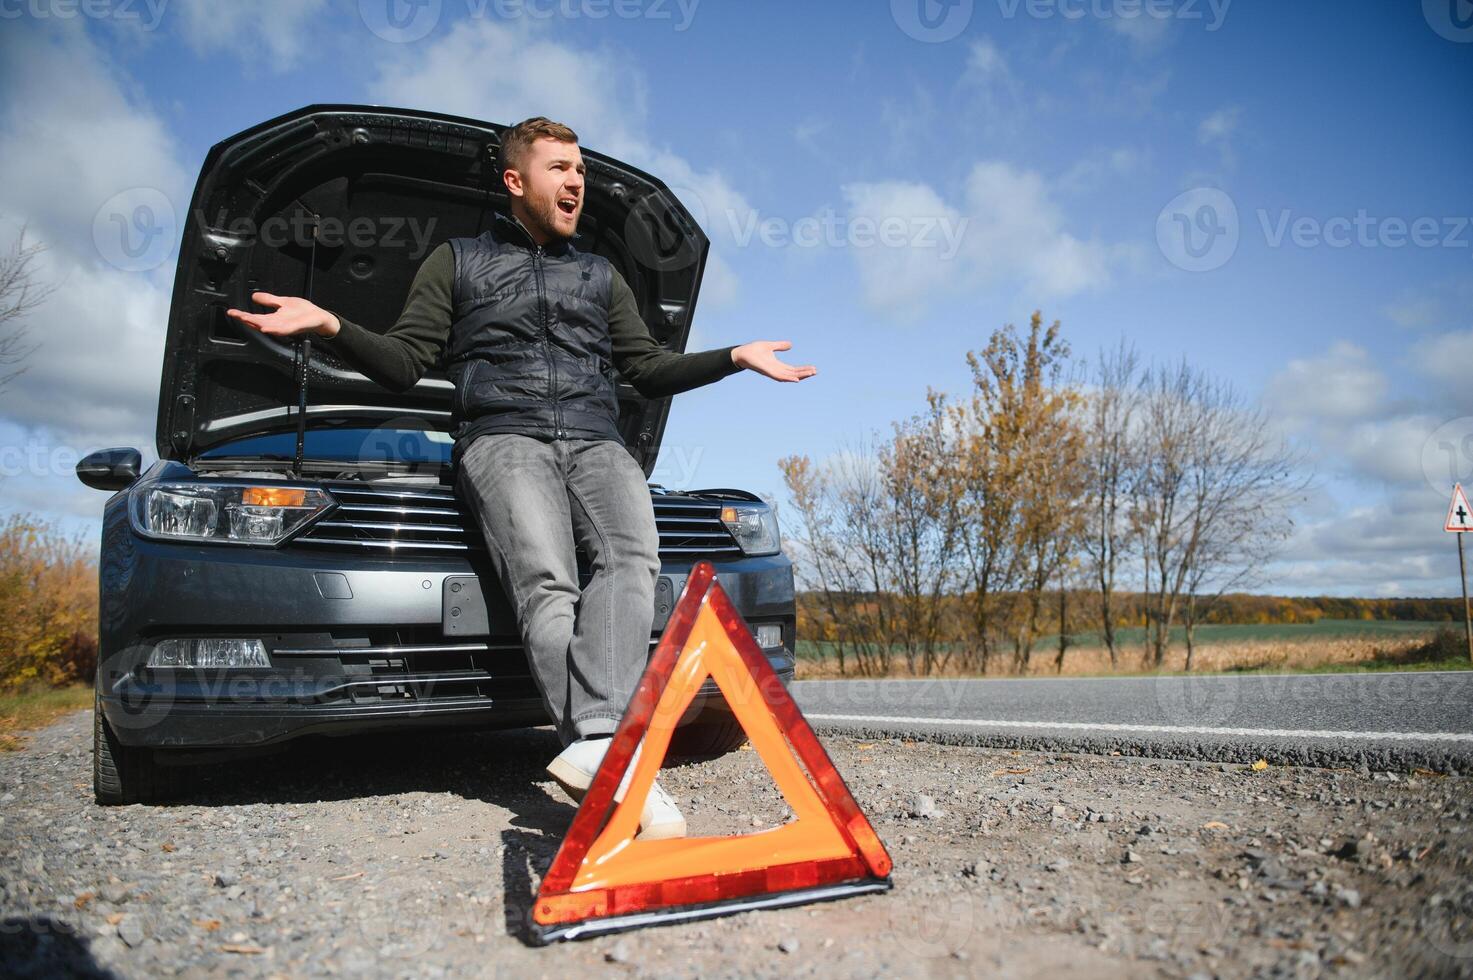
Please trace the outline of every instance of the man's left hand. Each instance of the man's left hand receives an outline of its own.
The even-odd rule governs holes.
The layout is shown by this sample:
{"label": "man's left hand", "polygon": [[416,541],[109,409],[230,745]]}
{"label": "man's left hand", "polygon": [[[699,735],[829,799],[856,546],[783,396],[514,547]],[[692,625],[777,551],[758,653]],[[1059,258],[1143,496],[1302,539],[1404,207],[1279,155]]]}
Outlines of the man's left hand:
{"label": "man's left hand", "polygon": [[801,381],[818,373],[813,365],[795,366],[785,363],[777,358],[775,352],[789,350],[793,346],[789,340],[777,341],[754,341],[733,348],[731,354],[733,362],[742,368],[752,370],[778,381],[789,382]]}

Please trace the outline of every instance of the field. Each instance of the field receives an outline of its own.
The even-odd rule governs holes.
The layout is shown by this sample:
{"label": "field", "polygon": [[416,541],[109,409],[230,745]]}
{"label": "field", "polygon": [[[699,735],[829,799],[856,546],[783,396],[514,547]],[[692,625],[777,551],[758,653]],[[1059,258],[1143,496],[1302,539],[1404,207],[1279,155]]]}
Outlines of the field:
{"label": "field", "polygon": [[[1462,644],[1462,624],[1419,620],[1347,620],[1323,619],[1312,624],[1278,624],[1208,625],[1197,628],[1194,672],[1468,669],[1471,665]],[[1156,672],[1145,651],[1145,631],[1141,626],[1116,630],[1120,667],[1113,670],[1099,633],[1091,632],[1071,635],[1062,670],[1057,669],[1058,635],[1043,635],[1034,646],[1027,673],[1031,676],[1082,676]],[[798,677],[807,678],[838,676],[838,666],[834,644],[798,641]],[[1185,668],[1185,631],[1177,629],[1163,670],[1175,673]],[[952,676],[975,675],[979,672],[949,668],[941,672]],[[897,650],[898,669],[890,673],[904,675],[903,655]]]}

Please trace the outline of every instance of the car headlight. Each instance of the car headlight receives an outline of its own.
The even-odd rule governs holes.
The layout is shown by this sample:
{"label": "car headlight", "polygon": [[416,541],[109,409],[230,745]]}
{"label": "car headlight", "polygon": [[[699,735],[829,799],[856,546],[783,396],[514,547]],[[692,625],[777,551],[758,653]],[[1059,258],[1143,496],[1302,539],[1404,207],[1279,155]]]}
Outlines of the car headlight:
{"label": "car headlight", "polygon": [[141,484],[132,495],[131,520],[137,533],[154,538],[229,544],[272,545],[281,542],[328,509],[335,501],[324,491],[318,488],[181,481]]}
{"label": "car headlight", "polygon": [[745,554],[752,556],[776,554],[780,552],[780,535],[776,515],[766,503],[747,503],[727,504],[722,507],[720,517]]}

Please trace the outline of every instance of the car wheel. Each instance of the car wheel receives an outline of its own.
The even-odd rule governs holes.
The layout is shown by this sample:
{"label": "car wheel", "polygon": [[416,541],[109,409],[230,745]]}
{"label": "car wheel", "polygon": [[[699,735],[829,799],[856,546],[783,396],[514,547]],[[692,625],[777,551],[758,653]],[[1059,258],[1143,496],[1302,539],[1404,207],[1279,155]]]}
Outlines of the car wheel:
{"label": "car wheel", "polygon": [[177,788],[174,771],[156,764],[152,749],[126,746],[120,743],[104,715],[99,697],[94,698],[94,798],[98,805],[120,805],[136,803],[149,803],[168,798]]}
{"label": "car wheel", "polygon": [[706,712],[690,723],[678,728],[673,732],[668,755],[681,760],[690,761],[715,758],[737,750],[747,742],[747,737],[736,717],[728,711]]}

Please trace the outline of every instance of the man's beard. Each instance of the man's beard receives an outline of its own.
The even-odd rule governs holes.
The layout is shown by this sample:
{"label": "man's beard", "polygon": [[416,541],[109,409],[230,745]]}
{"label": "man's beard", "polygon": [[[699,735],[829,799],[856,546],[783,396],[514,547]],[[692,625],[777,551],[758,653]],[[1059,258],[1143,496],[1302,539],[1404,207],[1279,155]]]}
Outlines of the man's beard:
{"label": "man's beard", "polygon": [[551,240],[565,241],[572,237],[557,228],[557,210],[555,198],[538,200],[530,198],[524,198],[527,205],[527,217],[536,227],[528,230],[537,231]]}

